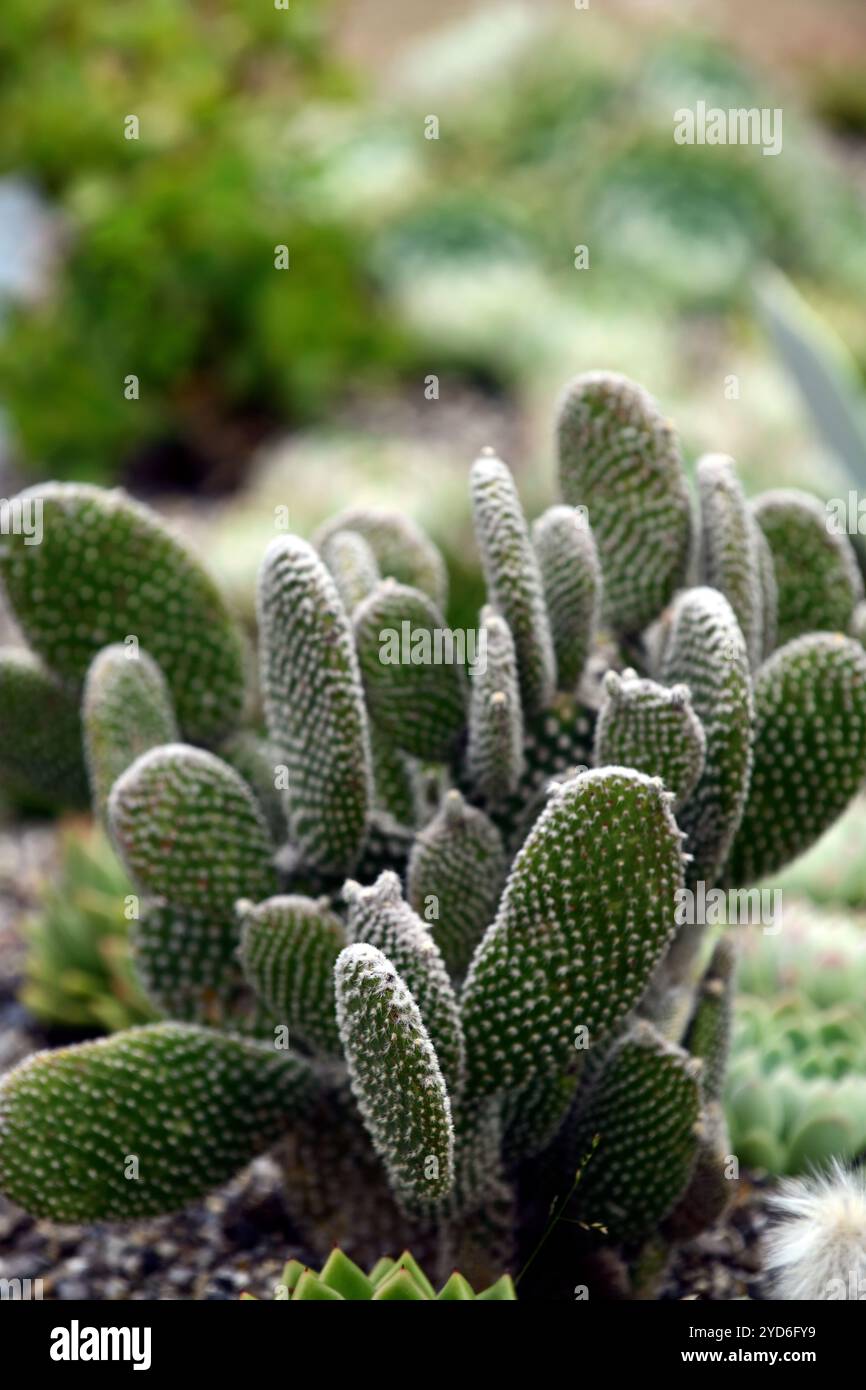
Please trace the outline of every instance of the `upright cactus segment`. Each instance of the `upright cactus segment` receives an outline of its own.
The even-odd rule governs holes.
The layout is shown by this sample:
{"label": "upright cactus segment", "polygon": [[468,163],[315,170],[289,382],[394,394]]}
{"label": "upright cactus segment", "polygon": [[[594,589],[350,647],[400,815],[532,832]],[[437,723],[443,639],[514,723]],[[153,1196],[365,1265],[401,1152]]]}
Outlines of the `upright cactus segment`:
{"label": "upright cactus segment", "polygon": [[309,864],[340,875],[355,867],[364,845],[373,795],[369,730],[351,627],[332,579],[310,545],[294,536],[274,539],[265,556],[259,582],[258,610],[262,649],[261,683],[269,736],[288,772],[287,811],[291,837]]}
{"label": "upright cactus segment", "polygon": [[354,1092],[378,1154],[382,1157],[397,1196],[410,1206],[423,1206],[445,1197],[453,1184],[453,1130],[449,1098],[437,1057],[414,998],[385,955],[369,943],[359,942],[344,949],[336,963],[337,1018]]}
{"label": "upright cactus segment", "polygon": [[0,727],[4,731],[0,746],[0,784],[15,796],[24,798],[41,807],[83,807],[88,802],[88,780],[82,748],[81,716],[77,702],[48,672],[41,661],[26,649],[0,647]]}
{"label": "upright cactus segment", "polygon": [[691,706],[689,687],[681,685],[668,689],[649,680],[639,679],[630,671],[621,676],[611,670],[605,680],[605,699],[596,725],[595,740],[595,761],[598,766],[612,765],[632,767],[651,776],[660,777],[673,796],[675,810],[687,801],[703,772],[706,740],[701,723]]}
{"label": "upright cactus segment", "polygon": [[866,653],[856,641],[837,634],[820,633],[798,638],[779,649],[757,674],[755,685],[755,721],[754,762],[747,805],[725,869],[725,880],[736,885],[762,879],[802,853],[838,818],[866,777]]}
{"label": "upright cactus segment", "polygon": [[465,695],[464,678],[451,632],[427,595],[389,579],[378,585],[354,612],[354,633],[366,699],[375,727],[401,750],[423,760],[446,761],[452,755],[465,721]]}
{"label": "upright cactus segment", "polygon": [[666,683],[687,685],[692,695],[693,707],[703,726],[706,741],[704,771],[693,793],[679,815],[679,824],[686,835],[685,850],[692,855],[688,876],[690,881],[712,883],[718,878],[743,815],[751,769],[752,699],[748,658],[742,633],[728,601],[715,589],[699,588],[685,591],[675,603],[661,674]]}
{"label": "upright cactus segment", "polygon": [[696,471],[700,500],[700,563],[702,583],[718,590],[727,598],[742,631],[752,667],[758,667],[765,653],[764,584],[767,575],[762,575],[762,560],[753,519],[731,458],[713,454],[699,458]]}
{"label": "upright cactus segment", "polygon": [[475,954],[461,999],[469,1067],[468,1094],[478,1096],[519,1089],[534,1078],[556,1077],[568,1070],[582,1028],[592,1048],[604,1041],[640,999],[672,933],[676,890],[682,886],[681,838],[660,783],[630,769],[609,768],[587,772],[553,789],[548,803],[516,859],[495,919]]}
{"label": "upright cactus segment", "polygon": [[407,868],[407,896],[412,907],[429,925],[450,973],[459,977],[465,973],[480,938],[494,916],[506,875],[506,857],[501,835],[483,812],[467,804],[458,790],[451,790],[446,796],[439,812],[417,835]]}
{"label": "upright cactus segment", "polygon": [[356,607],[380,582],[381,576],[376,558],[368,542],[356,531],[342,530],[331,533],[321,548],[322,557],[333,577],[347,613],[351,614]]}
{"label": "upright cactus segment", "polygon": [[730,938],[723,937],[717,942],[709,963],[701,979],[690,1019],[683,1040],[683,1045],[690,1054],[704,1062],[701,1077],[702,1093],[707,1100],[718,1101],[722,1098],[731,1036],[733,1004],[733,985],[736,967],[736,954],[734,945]]}
{"label": "upright cactus segment", "polygon": [[146,752],[117,780],[109,801],[109,820],[113,836],[131,875],[144,891],[181,909],[225,915],[231,913],[235,902],[240,896],[267,897],[276,889],[276,874],[271,862],[273,850],[264,820],[247,786],[233,769],[210,753],[184,745],[169,745]]}
{"label": "upright cactus segment", "polygon": [[440,551],[414,521],[405,515],[377,508],[352,508],[342,512],[319,528],[313,542],[323,554],[330,549],[331,539],[339,532],[351,531],[360,536],[370,548],[382,577],[389,577],[406,586],[418,589],[425,593],[439,610],[445,611],[448,599],[447,572]]}
{"label": "upright cactus segment", "polygon": [[304,1109],[312,1089],[309,1065],[297,1057],[191,1025],[162,1023],[120,1033],[113,1037],[29,1058],[7,1076],[0,1099],[0,1181],[5,1192],[33,1212],[58,1221],[129,1220],[173,1209],[202,1195],[273,1143]]}
{"label": "upright cactus segment", "polygon": [[617,630],[628,634],[639,632],[659,614],[685,579],[691,538],[691,509],[676,433],[651,397],[639,386],[616,373],[592,372],[574,378],[563,395],[557,422],[560,487],[566,504],[586,507],[599,555],[603,574],[605,618]]}
{"label": "upright cactus segment", "polygon": [[779,600],[773,555],[766,537],[754,515],[754,511],[750,509],[753,539],[758,560],[758,568],[762,597],[761,605],[762,609],[763,630],[761,655],[765,659],[772,653],[776,646],[778,633],[778,610]]}
{"label": "upright cactus segment", "polygon": [[162,673],[147,653],[114,643],[100,652],[91,664],[85,682],[82,707],[86,755],[94,806],[104,820],[107,814],[107,800],[113,784],[141,754],[156,746],[177,743],[180,737],[169,692]]}
{"label": "upright cactus segment", "polygon": [[533,525],[532,536],[541,571],[545,598],[549,614],[556,659],[558,687],[571,693],[577,688],[589,654],[599,619],[602,591],[601,571],[596,547],[585,510],[560,505],[549,508]]}
{"label": "upright cactus segment", "polygon": [[489,607],[484,607],[480,617],[481,630],[486,633],[486,664],[474,671],[470,698],[466,760],[468,777],[476,795],[493,805],[515,792],[524,767],[524,732],[515,647],[507,622]]}
{"label": "upright cactus segment", "polygon": [[334,969],[337,957],[346,944],[346,932],[340,919],[329,909],[327,899],[318,902],[299,896],[276,896],[257,904],[241,900],[236,908],[242,925],[240,955],[243,971],[259,998],[265,1002],[276,1020],[288,1026],[291,1037],[296,1033],[309,1048],[339,1056],[340,1044],[335,1015]]}
{"label": "upright cactus segment", "polygon": [[863,599],[863,584],[853,549],[846,535],[834,533],[830,527],[827,513],[816,497],[793,489],[783,489],[762,494],[754,503],[754,513],[772,553],[778,596],[777,644],[781,646],[796,637],[817,630],[846,632],[856,604]]}
{"label": "upright cactus segment", "polygon": [[642,1020],[617,1046],[604,1067],[575,1133],[574,1152],[590,1154],[573,1199],[572,1214],[581,1221],[598,1223],[617,1239],[634,1242],[652,1233],[671,1210],[688,1183],[696,1159],[700,1116],[700,1063],[688,1057],[687,1053],[667,1042]]}
{"label": "upright cactus segment", "polygon": [[61,680],[74,689],[83,681],[91,661],[103,646],[134,636],[164,673],[183,734],[194,742],[213,743],[239,723],[244,703],[244,649],[240,631],[217,588],[196,559],[165,527],[154,514],[122,493],[78,484],[44,484],[29,490],[21,496],[40,499],[43,507],[43,542],[37,546],[26,545],[21,537],[9,536],[0,559],[0,575],[14,613],[31,646]]}
{"label": "upright cactus segment", "polygon": [[438,946],[430,930],[403,899],[399,878],[393,872],[385,871],[373,886],[364,889],[350,880],[343,890],[349,905],[348,928],[350,940],[372,945],[383,953],[411,992],[436,1051],[438,1061],[450,1093],[455,1096],[462,1088],[465,1063],[463,1033],[456,999]]}
{"label": "upright cactus segment", "polygon": [[545,603],[542,577],[510,470],[504,462],[490,452],[480,456],[473,465],[470,480],[474,527],[491,603],[507,622],[515,644],[522,701],[525,712],[534,712],[548,703],[554,692],[556,679],[555,658],[549,617]]}

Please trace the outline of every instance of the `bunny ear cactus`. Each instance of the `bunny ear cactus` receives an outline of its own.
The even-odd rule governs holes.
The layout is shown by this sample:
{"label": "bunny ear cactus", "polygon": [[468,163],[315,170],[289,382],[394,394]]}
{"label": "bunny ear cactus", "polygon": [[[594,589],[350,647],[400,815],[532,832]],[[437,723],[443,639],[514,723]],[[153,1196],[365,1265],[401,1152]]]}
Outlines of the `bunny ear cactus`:
{"label": "bunny ear cactus", "polygon": [[[75,488],[45,488],[45,551],[11,544],[0,564],[12,605],[38,653],[0,658],[0,707],[14,713],[15,747],[0,749],[0,767],[71,799],[83,795],[81,692],[91,790],[140,898],[133,936],[138,971],[164,1021],[25,1062],[0,1084],[0,1179],[9,1195],[40,1215],[116,1220],[181,1206],[270,1144],[284,1167],[288,1205],[313,1242],[370,1262],[374,1247],[412,1248],[445,1277],[456,1266],[478,1287],[529,1255],[554,1217],[569,1287],[575,1258],[617,1263],[638,1291],[664,1268],[669,1247],[713,1221],[729,1196],[721,1105],[733,972],[726,941],[703,962],[703,924],[682,924],[681,895],[773,871],[824,831],[866,776],[866,653],[855,637],[857,588],[841,545],[812,538],[799,556],[781,536],[774,505],[746,506],[729,459],[704,460],[693,510],[674,429],[640,386],[608,373],[578,377],[565,394],[558,429],[562,499],[529,528],[510,469],[489,451],[472,465],[469,490],[487,596],[479,621],[483,642],[467,680],[446,625],[447,583],[441,557],[413,521],[355,508],[322,527],[315,543],[283,535],[265,553],[257,598],[264,729],[244,720],[243,644],[212,583],[151,513],[118,494]],[[816,554],[809,610],[795,610],[790,574]],[[380,1285],[396,1298],[420,1283],[408,1266]],[[312,1299],[335,1293],[324,1273],[298,1277]],[[805,617],[840,628],[785,638]],[[139,1180],[127,1179],[123,1163],[137,1155]]]}
{"label": "bunny ear cactus", "polygon": [[754,503],[754,514],[771,551],[776,582],[778,607],[776,643],[781,646],[796,637],[816,631],[847,631],[855,607],[863,598],[863,583],[853,548],[847,536],[832,530],[828,513],[816,497],[793,489],[783,489],[762,494]]}

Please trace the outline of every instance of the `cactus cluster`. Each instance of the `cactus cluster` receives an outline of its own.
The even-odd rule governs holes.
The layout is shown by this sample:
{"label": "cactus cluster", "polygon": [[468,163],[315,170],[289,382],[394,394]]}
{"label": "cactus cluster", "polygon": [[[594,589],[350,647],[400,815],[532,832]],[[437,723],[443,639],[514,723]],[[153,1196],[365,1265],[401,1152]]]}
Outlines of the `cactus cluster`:
{"label": "cactus cluster", "polygon": [[[171,1209],[201,1195],[266,1146],[282,1154],[288,1199],[319,1247],[335,1243],[363,1261],[390,1244],[486,1284],[542,1242],[526,1286],[566,1248],[570,1289],[578,1257],[635,1272],[664,1268],[664,1247],[712,1222],[730,1196],[721,1101],[734,969],[728,938],[710,955],[701,925],[683,925],[676,912],[684,892],[757,880],[803,850],[836,818],[866,773],[866,651],[843,631],[859,597],[844,539],[820,549],[822,573],[805,607],[787,575],[815,508],[798,497],[747,504],[730,460],[702,462],[693,499],[674,428],[643,389],[611,373],[577,377],[562,398],[557,431],[562,499],[530,527],[508,466],[488,450],[471,467],[470,496],[487,597],[469,671],[454,656],[442,559],[415,525],[381,512],[347,511],[312,539],[279,534],[265,554],[259,582],[257,681],[233,619],[200,566],[151,513],[120,495],[72,485],[44,488],[44,547],[9,538],[0,562],[7,597],[36,654],[30,677],[80,721],[74,749],[64,720],[34,732],[32,705],[21,703],[4,743],[40,745],[33,772],[43,793],[52,766],[64,800],[83,773],[142,902],[133,942],[140,976],[163,1021],[24,1062],[0,1088],[0,1186],[29,1210],[58,1219],[128,1218]],[[22,669],[18,655],[0,657],[0,696]]]}

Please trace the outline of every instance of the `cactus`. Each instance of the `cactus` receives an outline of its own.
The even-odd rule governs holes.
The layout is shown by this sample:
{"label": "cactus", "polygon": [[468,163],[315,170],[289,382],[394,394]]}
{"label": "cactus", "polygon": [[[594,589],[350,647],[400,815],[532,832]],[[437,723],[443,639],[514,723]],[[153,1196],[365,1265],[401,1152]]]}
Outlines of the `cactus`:
{"label": "cactus", "polygon": [[[0,1086],[0,1182],[32,1212],[68,1219],[117,1219],[182,1206],[271,1144],[284,1165],[289,1204],[313,1243],[368,1261],[384,1239],[483,1285],[539,1247],[532,1275],[571,1286],[575,1262],[620,1264],[639,1292],[663,1268],[669,1247],[715,1219],[729,1197],[721,1106],[734,968],[727,940],[706,962],[701,928],[677,925],[679,895],[699,884],[741,883],[780,865],[831,824],[866,776],[866,655],[854,638],[824,632],[800,636],[762,661],[773,639],[774,548],[744,506],[732,464],[702,465],[696,522],[673,429],[639,386],[599,372],[572,384],[559,417],[562,499],[530,531],[509,468],[488,451],[471,467],[470,492],[487,600],[478,624],[490,640],[468,683],[450,663],[382,659],[384,629],[429,635],[444,625],[447,588],[441,557],[412,522],[356,508],[323,527],[314,546],[295,535],[275,539],[264,557],[258,595],[263,730],[245,718],[241,643],[211,583],[143,507],[88,489],[47,489],[45,562],[11,551],[2,567],[10,603],[38,649],[37,683],[71,711],[64,761],[71,795],[79,775],[81,682],[92,793],[141,901],[132,941],[139,974],[164,1021],[25,1062]],[[405,1258],[384,1287],[417,1297],[418,1275]],[[19,707],[15,723],[34,750],[43,734]],[[328,1297],[325,1277],[303,1274],[304,1297]],[[546,1241],[552,1199],[565,1195],[555,1238]],[[141,645],[137,664],[113,646],[133,634]],[[791,615],[785,580],[779,586],[780,635]],[[117,611],[109,622],[103,595],[118,582]]]}
{"label": "cactus", "polygon": [[[339,1248],[334,1248],[320,1271],[305,1268],[297,1259],[285,1264],[279,1283],[273,1288],[275,1301],[467,1301],[478,1299],[486,1301],[516,1301],[514,1284],[508,1275],[503,1275],[492,1285],[476,1294],[464,1276],[455,1270],[437,1294],[424,1271],[408,1250],[396,1259],[381,1256],[367,1274]],[[242,1294],[241,1299],[255,1301],[253,1295]]]}
{"label": "cactus", "polygon": [[778,600],[776,645],[782,645],[796,637],[816,630],[847,631],[856,606],[863,598],[863,584],[853,548],[846,535],[834,533],[828,524],[828,514],[817,498],[792,488],[765,493],[754,502],[754,514],[772,553]]}

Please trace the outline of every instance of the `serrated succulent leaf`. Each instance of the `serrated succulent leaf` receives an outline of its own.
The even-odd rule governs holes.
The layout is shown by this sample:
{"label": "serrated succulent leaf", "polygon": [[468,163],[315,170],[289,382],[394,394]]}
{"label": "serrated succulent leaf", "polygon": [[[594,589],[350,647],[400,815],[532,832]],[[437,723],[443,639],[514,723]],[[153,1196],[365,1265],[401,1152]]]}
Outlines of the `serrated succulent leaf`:
{"label": "serrated succulent leaf", "polygon": [[272,863],[273,848],[264,819],[250,791],[235,770],[211,753],[182,743],[156,748],[142,755],[116,782],[108,802],[111,833],[131,876],[146,893],[160,898],[177,907],[229,919],[238,897],[265,898],[277,890],[276,873]]}
{"label": "serrated succulent leaf", "polygon": [[314,1086],[307,1062],[258,1044],[190,1025],[167,1023],[146,1026],[107,1038],[32,1056],[4,1077],[0,1089],[0,1184],[6,1193],[32,1213],[61,1221],[128,1220],[173,1211],[217,1186],[279,1137],[304,1107]]}
{"label": "serrated succulent leaf", "polygon": [[576,377],[563,394],[557,421],[560,489],[566,504],[585,507],[599,554],[603,576],[603,609],[607,621],[620,632],[635,633],[646,627],[662,610],[686,577],[691,537],[691,508],[676,433],[647,392],[625,377],[610,372],[592,372]]}
{"label": "serrated succulent leaf", "polygon": [[117,489],[109,491],[81,483],[39,484],[20,496],[43,501],[43,540],[39,546],[26,545],[20,536],[9,536],[0,563],[0,575],[17,618],[30,644],[57,676],[74,687],[81,683],[94,656],[105,646],[134,635],[165,675],[180,725],[187,739],[206,743],[216,741],[238,723],[245,699],[245,651],[241,633],[218,589],[195,556],[164,525],[155,513]]}
{"label": "serrated succulent leaf", "polygon": [[373,794],[369,729],[351,627],[333,580],[311,546],[295,536],[274,539],[266,553],[259,580],[258,607],[261,648],[261,683],[269,738],[288,771],[287,811],[291,838],[312,865],[336,874],[348,872],[356,865],[364,844]]}
{"label": "serrated succulent leaf", "polygon": [[447,1196],[453,1182],[453,1132],[449,1097],[433,1045],[424,1026],[418,1005],[388,959],[370,943],[360,942],[347,947],[339,957],[335,968],[338,1023],[354,1092],[374,1145],[385,1164],[394,1192],[409,1205],[432,1203]]}

